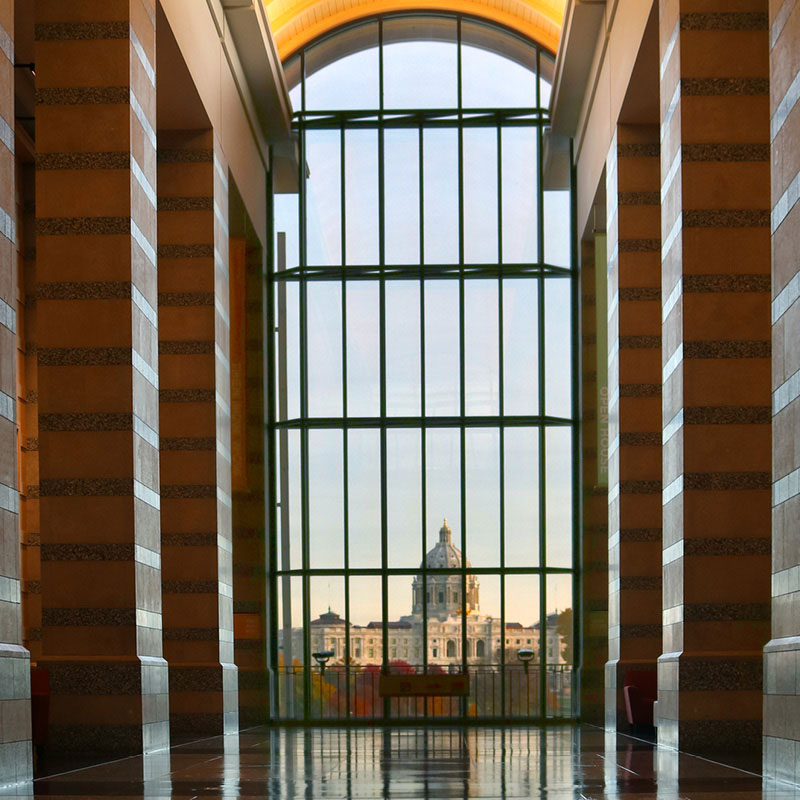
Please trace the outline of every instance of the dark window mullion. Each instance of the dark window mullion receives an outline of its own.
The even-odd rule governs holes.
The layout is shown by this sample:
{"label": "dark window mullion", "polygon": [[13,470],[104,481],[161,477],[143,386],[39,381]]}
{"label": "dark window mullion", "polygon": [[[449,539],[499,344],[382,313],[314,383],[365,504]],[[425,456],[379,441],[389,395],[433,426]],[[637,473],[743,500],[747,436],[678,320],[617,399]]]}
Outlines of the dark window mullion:
{"label": "dark window mullion", "polygon": [[[344,562],[345,645],[344,649],[345,673],[345,717],[350,718],[351,708],[350,685],[350,660],[351,624],[349,570],[349,434],[348,428],[342,428],[343,444],[343,526]],[[347,326],[347,281],[344,273],[341,280],[341,311],[342,323],[341,327],[342,365],[342,412],[345,419],[348,415]],[[340,130],[340,210],[341,262],[343,267],[347,265],[346,254],[346,174],[345,132],[343,126]]]}
{"label": "dark window mullion", "polygon": [[[546,538],[546,425],[540,424],[539,431],[539,552],[540,567],[544,569],[547,565]],[[539,587],[540,625],[539,660],[540,664],[539,683],[539,715],[546,718],[546,706],[547,656],[546,652],[547,634],[547,607],[546,578],[542,573]],[[544,417],[546,410],[545,404],[546,393],[545,324],[545,299],[546,281],[541,274],[538,279],[539,284],[538,301],[538,357],[539,379],[539,414]],[[537,131],[537,161],[538,221],[539,235],[538,240],[539,262],[544,263],[544,201],[542,148],[543,144],[543,133],[540,127]],[[537,80],[537,93],[540,86]]]}
{"label": "dark window mullion", "polygon": [[[424,215],[425,211],[424,194],[425,189],[424,172],[424,137],[423,128],[420,123],[418,138],[419,222],[419,307],[420,341],[420,416],[425,419],[426,413],[425,304],[425,228]],[[427,596],[428,592],[427,553],[427,429],[422,425],[420,429],[421,465],[421,534],[422,556],[421,569],[422,581],[422,660],[423,672],[428,673],[428,605]],[[429,701],[424,699],[424,714],[427,718]]]}
{"label": "dark window mullion", "polygon": [[[385,267],[385,158],[384,133],[381,114],[381,123],[378,127],[378,219],[380,276],[379,281],[380,348],[380,411],[381,423],[385,421],[387,412],[386,361],[386,287],[384,275]],[[389,594],[388,575],[388,488],[387,433],[386,425],[381,424],[381,556],[383,572],[381,578],[382,610],[382,670],[388,670],[389,658],[388,613]],[[383,83],[384,60],[383,47],[383,19],[378,19],[379,51],[379,101],[381,112],[384,104]],[[383,718],[389,718],[391,705],[388,698],[384,698],[383,707]]]}
{"label": "dark window mullion", "polygon": [[[300,433],[301,457],[301,562],[304,573],[301,579],[302,587],[303,653],[303,704],[304,718],[309,719],[311,711],[310,705],[312,681],[311,668],[310,620],[310,584],[307,571],[310,567],[309,552],[309,471],[308,428],[303,428]],[[308,419],[308,354],[307,283],[301,280],[299,287],[299,318],[300,338],[299,349],[300,371],[300,415],[303,420]],[[300,189],[299,216],[299,257],[301,276],[306,264],[307,257],[306,242],[306,214],[307,192],[305,167],[306,140],[304,130],[300,136],[299,171]]]}

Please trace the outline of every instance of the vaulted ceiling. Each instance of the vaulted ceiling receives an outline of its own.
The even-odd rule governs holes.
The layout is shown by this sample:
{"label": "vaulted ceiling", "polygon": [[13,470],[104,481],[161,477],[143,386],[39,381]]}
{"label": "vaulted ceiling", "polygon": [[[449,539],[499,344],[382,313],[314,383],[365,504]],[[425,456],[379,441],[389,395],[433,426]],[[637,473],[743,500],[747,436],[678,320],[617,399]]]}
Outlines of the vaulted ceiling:
{"label": "vaulted ceiling", "polygon": [[402,11],[436,10],[469,14],[505,25],[537,41],[554,52],[557,48],[567,0],[264,0],[275,40],[282,60],[317,36],[351,21],[379,13]]}

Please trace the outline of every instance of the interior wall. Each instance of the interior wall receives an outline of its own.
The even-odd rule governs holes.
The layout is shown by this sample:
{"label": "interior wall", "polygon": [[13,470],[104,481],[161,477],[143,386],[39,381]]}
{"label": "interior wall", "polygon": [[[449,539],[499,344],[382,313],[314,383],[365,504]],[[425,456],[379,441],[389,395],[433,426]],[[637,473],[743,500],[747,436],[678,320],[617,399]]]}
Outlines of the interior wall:
{"label": "interior wall", "polygon": [[[185,116],[196,113],[188,107],[192,99],[186,88],[185,75],[190,76],[194,90],[228,160],[231,175],[236,183],[259,240],[264,244],[267,208],[267,145],[262,135],[252,126],[237,85],[237,78],[225,54],[215,22],[207,5],[197,0],[159,0],[159,61],[164,62],[159,72],[159,128],[185,129],[197,126],[178,123],[176,119],[165,118],[165,114]],[[171,73],[176,73],[181,80],[173,86]],[[165,29],[165,22],[169,28],[169,35]]]}

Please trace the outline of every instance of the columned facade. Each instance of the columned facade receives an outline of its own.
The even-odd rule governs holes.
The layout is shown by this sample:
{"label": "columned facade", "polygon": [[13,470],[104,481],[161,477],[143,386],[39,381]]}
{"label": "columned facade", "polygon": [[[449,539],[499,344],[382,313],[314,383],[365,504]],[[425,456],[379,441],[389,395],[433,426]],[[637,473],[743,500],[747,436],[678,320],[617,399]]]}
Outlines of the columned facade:
{"label": "columned facade", "polygon": [[770,384],[769,290],[770,286],[768,59],[767,1],[739,4],[741,13],[705,13],[691,0],[661,0],[659,27],[661,131],[661,232],[663,401],[663,651],[659,661],[658,742],[692,752],[751,750],[758,747],[761,735],[761,649],[769,636]]}
{"label": "columned facade", "polygon": [[608,282],[609,478],[609,570],[609,649],[606,670],[606,725],[624,727],[625,715],[623,691],[627,669],[654,671],[661,648],[661,339],[659,147],[657,126],[618,125],[606,162]]}
{"label": "columned facade", "polygon": [[800,206],[796,205],[800,192],[800,157],[796,145],[800,131],[797,87],[800,82],[800,6],[789,1],[770,5],[770,88],[772,189],[771,198],[772,260],[772,438],[772,638],[765,649],[764,748],[765,774],[800,783],[800,645],[800,535],[797,524],[800,517],[800,345],[800,273],[797,256],[800,243]]}

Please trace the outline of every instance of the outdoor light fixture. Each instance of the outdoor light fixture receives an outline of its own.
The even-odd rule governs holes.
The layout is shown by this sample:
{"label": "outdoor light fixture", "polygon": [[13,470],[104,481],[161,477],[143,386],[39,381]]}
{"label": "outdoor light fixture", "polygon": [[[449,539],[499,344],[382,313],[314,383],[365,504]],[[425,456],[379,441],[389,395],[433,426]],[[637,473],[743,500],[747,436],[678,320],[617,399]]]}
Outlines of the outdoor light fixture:
{"label": "outdoor light fixture", "polygon": [[517,656],[522,663],[527,676],[528,670],[528,666],[534,655],[534,651],[528,648],[524,648],[517,651]]}
{"label": "outdoor light fixture", "polygon": [[312,657],[317,661],[320,667],[321,673],[324,675],[325,668],[327,663],[335,654],[333,651],[328,650],[312,653]]}

